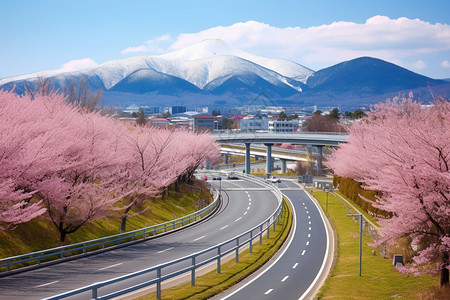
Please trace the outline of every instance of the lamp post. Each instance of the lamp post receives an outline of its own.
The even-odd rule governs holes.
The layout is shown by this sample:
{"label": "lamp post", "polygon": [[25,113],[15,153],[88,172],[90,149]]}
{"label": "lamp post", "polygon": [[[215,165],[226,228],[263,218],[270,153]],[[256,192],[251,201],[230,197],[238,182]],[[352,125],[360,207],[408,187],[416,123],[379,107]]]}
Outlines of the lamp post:
{"label": "lamp post", "polygon": [[360,221],[360,232],[359,249],[359,275],[361,278],[362,260],[362,239],[363,219],[363,215],[361,214],[348,214],[345,216],[355,217],[353,216],[358,216]]}
{"label": "lamp post", "polygon": [[325,189],[326,195],[326,213],[328,210],[328,197],[329,189],[327,188]]}

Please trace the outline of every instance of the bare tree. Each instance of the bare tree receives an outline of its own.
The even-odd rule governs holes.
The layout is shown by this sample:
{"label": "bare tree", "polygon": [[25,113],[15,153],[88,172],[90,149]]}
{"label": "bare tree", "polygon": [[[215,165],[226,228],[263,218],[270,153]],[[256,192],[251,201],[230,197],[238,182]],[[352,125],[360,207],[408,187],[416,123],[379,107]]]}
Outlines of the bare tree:
{"label": "bare tree", "polygon": [[84,110],[91,112],[99,109],[101,98],[102,100],[102,90],[100,89],[95,92],[96,93],[91,93],[90,89],[87,85],[86,79],[82,78],[77,81],[75,78],[71,78],[65,85],[63,88],[63,91],[67,98],[68,103],[78,106]]}

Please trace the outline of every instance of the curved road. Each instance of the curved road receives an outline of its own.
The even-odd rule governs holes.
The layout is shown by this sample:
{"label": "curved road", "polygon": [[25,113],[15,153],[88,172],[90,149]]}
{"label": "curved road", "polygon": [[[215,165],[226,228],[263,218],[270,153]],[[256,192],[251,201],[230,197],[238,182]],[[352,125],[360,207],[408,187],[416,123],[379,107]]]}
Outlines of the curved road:
{"label": "curved road", "polygon": [[[224,199],[222,207],[216,215],[206,221],[171,234],[126,247],[71,261],[61,263],[5,277],[0,278],[0,299],[40,299],[61,293],[97,282],[107,280],[182,257],[221,243],[257,225],[269,217],[275,210],[278,205],[275,195],[260,185],[242,180],[223,180],[221,181],[209,181],[217,186],[221,183],[222,193]],[[69,299],[87,299],[87,294]],[[100,289],[99,296],[109,289]]]}
{"label": "curved road", "polygon": [[315,293],[313,286],[319,279],[319,275],[324,268],[328,268],[326,261],[328,254],[329,237],[320,210],[302,189],[293,182],[284,181],[278,184],[281,191],[292,200],[294,220],[290,238],[283,250],[269,265],[264,267],[262,271],[214,299],[245,299],[249,300],[272,299],[312,299]]}

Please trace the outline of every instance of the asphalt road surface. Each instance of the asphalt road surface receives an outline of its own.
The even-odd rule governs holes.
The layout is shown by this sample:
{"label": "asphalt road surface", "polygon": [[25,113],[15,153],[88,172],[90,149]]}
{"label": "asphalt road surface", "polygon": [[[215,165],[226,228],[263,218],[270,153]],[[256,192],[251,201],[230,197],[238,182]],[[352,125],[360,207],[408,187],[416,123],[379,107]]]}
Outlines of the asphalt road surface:
{"label": "asphalt road surface", "polygon": [[[22,299],[40,299],[58,294],[97,282],[107,280],[163,263],[197,252],[230,239],[254,227],[269,217],[275,210],[278,205],[278,201],[273,193],[260,185],[242,180],[224,180],[218,181],[210,181],[210,183],[217,186],[221,185],[223,200],[223,205],[216,215],[206,221],[176,232],[144,242],[99,254],[86,257],[0,278],[0,299]],[[89,299],[89,294],[83,294],[69,299]],[[136,282],[119,283],[114,289],[127,286]],[[99,289],[99,296],[107,292],[111,288]],[[307,228],[301,231],[307,233]],[[314,233],[311,243],[314,239]]]}
{"label": "asphalt road surface", "polygon": [[223,294],[216,297],[213,299],[244,299],[248,300],[275,299],[306,299],[312,297],[308,294],[319,278],[319,275],[324,268],[328,252],[329,237],[320,212],[318,208],[308,196],[305,191],[299,188],[294,182],[283,181],[279,185],[280,190],[291,199],[294,208],[295,218],[293,225],[293,230],[287,245],[279,255],[259,272]]}

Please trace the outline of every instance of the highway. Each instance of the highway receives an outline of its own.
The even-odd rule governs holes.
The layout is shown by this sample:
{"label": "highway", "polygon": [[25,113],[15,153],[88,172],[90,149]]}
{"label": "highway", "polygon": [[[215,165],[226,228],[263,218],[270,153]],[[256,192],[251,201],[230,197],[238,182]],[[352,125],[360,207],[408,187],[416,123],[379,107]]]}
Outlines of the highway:
{"label": "highway", "polygon": [[[97,282],[110,279],[182,257],[215,245],[233,237],[257,225],[269,217],[275,210],[278,205],[275,195],[267,189],[257,184],[242,180],[230,180],[214,181],[210,180],[210,184],[221,185],[223,200],[223,205],[215,216],[203,222],[174,233],[133,245],[71,261],[60,263],[42,268],[0,278],[0,299],[10,300],[27,299],[40,299],[61,293]],[[70,299],[85,299],[90,298],[87,293]],[[109,291],[100,289],[99,296]]]}
{"label": "highway", "polygon": [[299,188],[295,183],[283,180],[279,185],[280,190],[291,199],[294,209],[293,215],[295,216],[291,235],[284,249],[256,275],[250,277],[221,295],[212,299],[244,299],[248,300],[271,299],[312,299],[315,293],[314,286],[323,279],[317,274],[324,269],[329,268],[330,262],[325,260],[328,253],[329,237],[320,212],[318,208],[308,196],[305,191]]}

